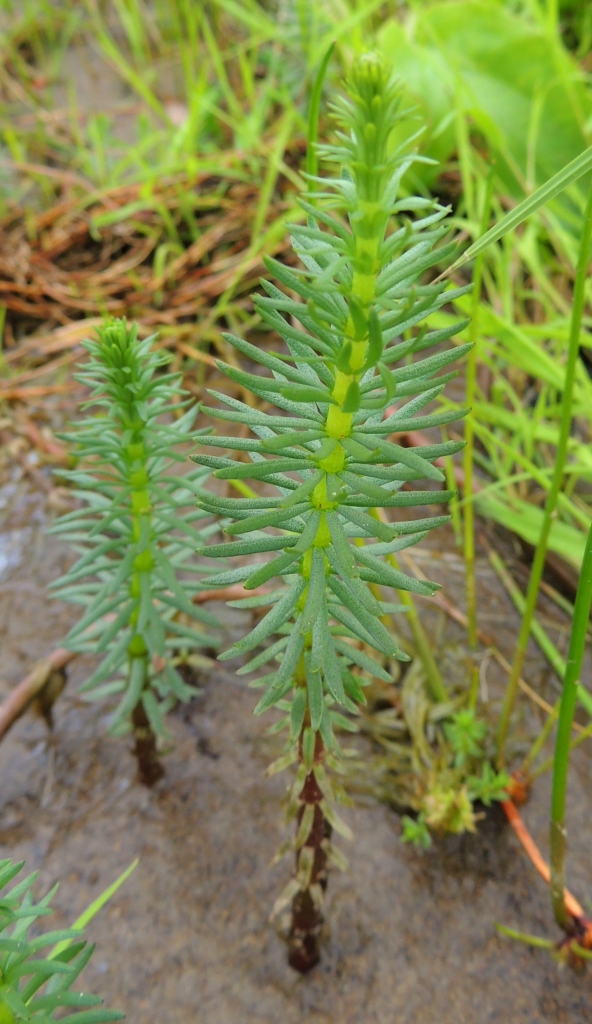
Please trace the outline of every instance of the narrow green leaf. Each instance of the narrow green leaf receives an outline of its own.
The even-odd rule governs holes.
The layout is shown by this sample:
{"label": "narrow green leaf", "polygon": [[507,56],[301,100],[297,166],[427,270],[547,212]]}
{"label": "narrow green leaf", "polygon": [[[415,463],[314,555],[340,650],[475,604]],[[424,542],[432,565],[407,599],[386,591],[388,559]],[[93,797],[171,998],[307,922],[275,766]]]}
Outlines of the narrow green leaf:
{"label": "narrow green leaf", "polygon": [[388,683],[393,681],[391,674],[387,672],[384,668],[368,655],[352,644],[348,644],[343,638],[333,636],[333,642],[336,650],[345,657],[372,675]]}
{"label": "narrow green leaf", "polygon": [[312,629],[324,601],[325,585],[325,557],[322,550],[318,548],[314,548],[312,553],[310,577],[308,581],[308,588],[305,606],[300,618],[299,627],[302,634],[306,634]]}
{"label": "narrow green leaf", "polygon": [[427,478],[441,483],[445,478],[443,473],[420,455],[418,450],[414,448],[405,448],[381,438],[377,440],[376,445],[384,456],[390,461],[400,462],[404,465],[419,472]]}
{"label": "narrow green leaf", "polygon": [[252,564],[243,566],[207,577],[207,583],[209,587],[223,587],[246,580],[252,574],[253,568]]}
{"label": "narrow green leaf", "polygon": [[306,524],[296,545],[295,550],[301,553],[306,552],[311,547],[315,540],[321,519],[322,513],[316,509],[311,511],[310,515],[306,518]]}
{"label": "narrow green leaf", "polygon": [[[357,548],[356,555],[358,562],[372,570],[373,574],[381,577],[381,581],[384,581],[383,585],[428,596],[432,596],[439,587],[427,581],[420,581],[403,573],[370,554],[367,548]],[[360,574],[364,578],[363,569]]]}
{"label": "narrow green leaf", "polygon": [[275,658],[278,654],[282,652],[288,643],[289,637],[285,636],[276,641],[244,665],[239,667],[236,671],[236,675],[243,675],[254,671]]}
{"label": "narrow green leaf", "polygon": [[111,727],[112,728],[127,718],[132,712],[139,701],[143,686],[146,680],[147,668],[145,658],[131,658],[131,664],[128,685],[123,697],[116,709]]}
{"label": "narrow green leaf", "polygon": [[329,626],[327,605],[325,592],[323,596],[318,614],[312,626],[312,644],[310,656],[310,667],[313,672],[317,672],[322,669],[324,646],[332,641]]}
{"label": "narrow green leaf", "polygon": [[323,673],[328,690],[337,703],[343,705],[345,697],[339,664],[332,639],[324,646],[323,669]]}
{"label": "narrow green leaf", "polygon": [[325,748],[330,751],[334,749],[335,745],[331,719],[326,702],[323,701],[321,720],[319,730]]}
{"label": "narrow green leaf", "polygon": [[320,672],[314,672],[309,669],[306,674],[308,696],[311,724],[311,728],[314,732],[318,731],[321,721],[324,704],[322,679]]}
{"label": "narrow green leaf", "polygon": [[466,262],[476,257],[483,252],[491,245],[512,231],[542,206],[547,203],[567,187],[592,169],[592,146],[590,146],[508,213],[466,250],[441,276],[447,277]]}
{"label": "narrow green leaf", "polygon": [[281,505],[285,508],[292,508],[297,504],[309,496],[317,485],[324,477],[324,473],[321,469],[314,473],[290,495],[282,499]]}
{"label": "narrow green leaf", "polygon": [[300,558],[300,553],[296,548],[292,548],[277,558],[270,560],[254,573],[248,577],[244,584],[245,590],[255,589],[265,583],[274,576],[278,575],[289,566]]}
{"label": "narrow green leaf", "polygon": [[308,503],[301,502],[288,508],[282,507],[270,510],[260,515],[250,517],[228,526],[225,531],[230,535],[234,535],[251,532],[270,526],[276,526],[284,523],[293,517],[299,515],[310,507]]}
{"label": "narrow green leaf", "polygon": [[335,400],[331,396],[329,391],[320,387],[293,385],[282,386],[280,394],[291,402],[300,403],[313,403],[336,404]]}
{"label": "narrow green leaf", "polygon": [[341,506],[339,514],[360,529],[364,535],[369,535],[386,542],[392,541],[400,530],[400,523],[387,525],[361,511],[350,506]]}
{"label": "narrow green leaf", "polygon": [[142,694],[142,702],[151,727],[154,733],[158,737],[170,737],[171,734],[167,730],[160,704],[152,690],[146,689]]}
{"label": "narrow green leaf", "polygon": [[386,655],[404,660],[403,656],[394,639],[379,619],[373,616],[359,605],[354,612],[349,611],[348,606],[352,599],[349,591],[344,582],[333,576],[329,576],[328,581],[330,587],[345,607],[332,606],[332,610],[336,617],[358,635],[360,635],[360,625],[366,634],[360,638],[367,639],[369,635],[371,645]]}
{"label": "narrow green leaf", "polygon": [[279,600],[249,634],[233,645],[230,649],[219,656],[219,660],[227,660],[251,650],[278,629],[288,618],[305,588],[307,582],[301,578],[297,578]]}
{"label": "narrow green leaf", "polygon": [[350,544],[341,524],[339,515],[333,511],[329,511],[325,513],[326,520],[330,533],[332,542],[340,564],[343,568],[345,576],[358,574],[358,572]]}
{"label": "narrow green leaf", "polygon": [[296,543],[297,537],[283,536],[279,537],[262,534],[256,539],[233,542],[224,544],[204,546],[198,550],[198,554],[214,558],[235,557],[273,551],[282,550]]}
{"label": "narrow green leaf", "polygon": [[255,708],[254,714],[258,715],[275,704],[294,686],[295,682],[293,677],[304,645],[304,638],[298,628],[294,628],[291,634],[283,657],[274,679]]}
{"label": "narrow green leaf", "polygon": [[296,740],[300,734],[304,721],[304,717],[307,705],[307,690],[301,686],[297,686],[292,702],[290,730],[292,740]]}
{"label": "narrow green leaf", "polygon": [[262,479],[276,473],[300,471],[303,467],[303,459],[272,458],[261,462],[253,463],[235,463],[230,467],[215,470],[214,477],[221,479]]}
{"label": "narrow green leaf", "polygon": [[276,436],[262,440],[261,445],[263,450],[272,452],[296,445],[302,445],[309,442],[321,439],[324,435],[322,431],[314,430],[303,430],[293,432],[277,434]]}
{"label": "narrow green leaf", "polygon": [[360,406],[360,402],[361,398],[359,385],[356,381],[352,381],[348,388],[342,407],[344,413],[352,413],[357,412]]}
{"label": "narrow green leaf", "polygon": [[366,698],[364,693],[356,676],[349,672],[344,672],[342,676],[344,690],[347,697],[354,701],[356,705],[366,705]]}
{"label": "narrow green leaf", "polygon": [[329,63],[335,47],[335,42],[332,42],[323,57],[315,78],[311,92],[308,123],[308,130],[306,160],[306,170],[309,177],[308,186],[309,193],[315,189],[315,183],[309,179],[317,175],[318,163],[316,148],[318,136],[319,115],[323,84]]}

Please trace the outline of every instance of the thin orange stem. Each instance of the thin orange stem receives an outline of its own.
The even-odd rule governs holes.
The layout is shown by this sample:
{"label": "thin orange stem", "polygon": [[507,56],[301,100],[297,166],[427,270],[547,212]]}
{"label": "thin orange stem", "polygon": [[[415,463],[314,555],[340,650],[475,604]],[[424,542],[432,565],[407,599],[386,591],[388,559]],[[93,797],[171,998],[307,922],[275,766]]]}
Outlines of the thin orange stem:
{"label": "thin orange stem", "polygon": [[[520,813],[512,800],[502,802],[503,809],[517,837],[534,866],[546,883],[550,885],[550,869],[537,847],[521,817]],[[583,908],[571,893],[565,888],[565,906],[571,916],[578,920],[584,917]]]}

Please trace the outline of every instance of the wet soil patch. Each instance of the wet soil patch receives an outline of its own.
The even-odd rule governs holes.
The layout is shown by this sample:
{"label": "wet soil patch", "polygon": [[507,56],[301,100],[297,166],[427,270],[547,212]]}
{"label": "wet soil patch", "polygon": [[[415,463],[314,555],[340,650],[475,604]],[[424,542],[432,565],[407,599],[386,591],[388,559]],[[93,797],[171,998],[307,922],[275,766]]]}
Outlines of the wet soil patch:
{"label": "wet soil patch", "polygon": [[[328,928],[322,965],[302,979],[286,965],[284,945],[268,919],[273,900],[290,875],[288,860],[270,868],[270,859],[285,835],[278,807],[287,777],[263,778],[272,740],[265,735],[266,721],[251,716],[256,696],[220,667],[204,679],[202,695],[171,718],[175,746],[166,758],[167,777],[151,792],[136,784],[128,743],[107,738],[108,714],[103,706],[83,704],[76,691],[86,666],[77,660],[55,712],[55,731],[49,741],[43,721],[27,714],[0,746],[0,856],[26,860],[28,870],[39,870],[37,895],[59,880],[54,927],[66,925],[136,857],[141,858],[137,870],[88,930],[98,949],[83,981],[136,1024],[385,1024],[560,1022],[583,1024],[591,1020],[592,972],[577,976],[544,954],[497,936],[495,920],[538,935],[555,936],[548,895],[499,812],[486,815],[476,836],[446,837],[425,854],[401,845],[399,817],[382,805],[356,806],[343,812],[356,837],[349,847],[350,873],[330,875],[327,910]],[[17,683],[34,661],[57,645],[71,621],[72,610],[46,599],[44,585],[64,568],[67,553],[47,533],[33,501],[33,513],[19,515],[20,528],[31,528],[19,563],[6,570],[0,584],[1,694]],[[569,800],[569,883],[583,904],[592,897],[591,828],[589,817],[590,760],[584,748],[574,760]],[[480,605],[503,646],[511,643],[517,625],[508,602],[484,560],[479,566]],[[549,780],[541,778],[523,815],[537,842],[546,853]],[[433,550],[428,573],[445,584],[447,596],[460,602],[462,580],[453,553]],[[244,624],[241,613],[211,605],[223,618],[227,641],[237,636]],[[452,627],[434,614],[425,621],[448,642],[456,639]],[[533,651],[528,664],[529,680],[537,683],[542,665]],[[497,667],[491,664],[488,682],[495,692]]]}

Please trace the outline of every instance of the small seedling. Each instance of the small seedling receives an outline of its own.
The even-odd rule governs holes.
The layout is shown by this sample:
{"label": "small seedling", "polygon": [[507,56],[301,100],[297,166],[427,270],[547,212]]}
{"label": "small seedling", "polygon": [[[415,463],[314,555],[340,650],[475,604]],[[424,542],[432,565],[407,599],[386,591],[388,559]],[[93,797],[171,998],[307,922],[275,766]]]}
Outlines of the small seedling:
{"label": "small seedling", "polygon": [[428,827],[425,820],[425,816],[422,811],[415,820],[408,815],[404,815],[401,820],[402,828],[402,841],[427,850],[431,848],[432,844],[432,838]]}
{"label": "small seedling", "polygon": [[51,586],[56,597],[84,606],[85,612],[64,642],[72,650],[101,656],[101,662],[81,689],[90,700],[121,696],[110,725],[111,734],[120,735],[133,731],[140,780],[151,786],[164,774],[156,743],[168,739],[165,716],[177,701],[187,701],[196,690],[184,681],[176,666],[180,659],[200,657],[193,652],[213,641],[194,627],[194,620],[215,627],[214,618],[192,602],[199,589],[194,553],[208,534],[195,525],[203,514],[193,507],[194,489],[204,479],[203,470],[175,476],[172,469],[185,458],[177,449],[187,440],[196,416],[192,407],[174,419],[185,404],[178,376],[158,372],[169,358],[153,349],[153,337],[139,341],[136,325],[128,326],[124,320],[110,320],[97,330],[95,339],[83,343],[91,358],[76,378],[92,390],[85,408],[94,410],[63,438],[70,442],[80,466],[65,473],[82,507],[60,518],[51,531],[69,540],[80,557],[68,573]]}
{"label": "small seedling", "polygon": [[[506,771],[495,771],[491,763],[493,751],[487,723],[478,718],[474,709],[464,705],[474,691],[470,686],[464,690],[456,683],[456,696],[446,702],[433,702],[428,692],[424,670],[421,661],[417,659],[406,671],[400,684],[385,708],[369,706],[361,720],[362,727],[381,748],[381,752],[370,759],[350,756],[346,761],[348,786],[377,797],[400,811],[414,811],[417,816],[418,830],[411,827],[412,818],[407,815],[404,821],[403,841],[427,848],[426,833],[473,832],[484,812],[479,805],[490,806],[492,802],[505,800],[512,781]],[[380,701],[380,693],[375,682],[374,692]]]}
{"label": "small seedling", "polygon": [[[401,196],[401,178],[418,157],[409,152],[412,139],[397,150],[388,145],[392,128],[400,118],[398,90],[378,57],[369,53],[356,61],[349,82],[349,98],[334,103],[339,143],[319,149],[324,159],[342,168],[338,177],[313,179],[317,189],[300,201],[308,221],[292,228],[294,249],[305,267],[294,270],[272,259],[266,265],[286,291],[263,281],[267,296],[254,299],[262,320],[285,341],[289,355],[271,353],[228,334],[227,340],[240,354],[271,373],[270,377],[219,364],[232,381],[281,411],[269,414],[219,392],[209,392],[230,410],[209,409],[214,418],[249,425],[255,438],[201,437],[203,444],[249,454],[251,462],[201,454],[193,457],[222,480],[250,480],[266,484],[266,493],[231,499],[200,491],[200,508],[226,519],[225,532],[239,540],[207,548],[210,557],[275,553],[270,562],[246,565],[208,580],[221,586],[242,581],[252,590],[279,576],[280,588],[236,603],[243,607],[272,606],[255,628],[221,656],[223,660],[250,653],[275,634],[277,639],[238,671],[273,667],[253,684],[264,690],[255,713],[276,707],[289,737],[284,755],[270,769],[271,773],[296,763],[296,778],[289,791],[287,817],[295,822],[296,874],[276,903],[277,910],[292,903],[288,961],[302,973],[318,963],[328,863],[343,866],[344,858],[332,842],[332,833],[350,834],[334,808],[343,791],[328,770],[341,771],[340,750],[334,729],[352,729],[361,704],[369,675],[389,682],[388,659],[408,660],[391,632],[389,616],[403,609],[384,597],[382,587],[430,596],[438,587],[405,575],[396,565],[396,553],[424,538],[428,531],[447,521],[447,515],[383,521],[376,509],[402,511],[446,502],[453,493],[442,489],[418,490],[412,485],[425,478],[440,487],[445,477],[433,462],[462,448],[458,441],[409,448],[388,437],[415,429],[443,426],[459,416],[457,411],[432,409],[452,373],[434,376],[466,353],[468,346],[441,349],[467,322],[428,332],[424,320],[467,289],[449,289],[443,283],[420,283],[424,274],[450,257],[455,243],[435,247],[449,231],[445,209],[427,198]],[[423,358],[422,353],[436,346],[436,353]]]}
{"label": "small seedling", "polygon": [[476,718],[473,710],[469,708],[463,708],[451,716],[451,720],[444,725],[444,732],[454,751],[454,763],[456,767],[462,767],[469,757],[477,757],[482,753],[481,744],[487,733],[487,727],[486,723]]}
{"label": "small seedling", "polygon": [[[36,930],[39,919],[52,913],[50,903],[57,889],[57,885],[37,904],[31,892],[37,873],[30,875],[11,889],[2,892],[22,869],[23,863],[14,864],[9,860],[1,860],[0,865],[0,1024],[19,1024],[30,1021],[36,1024],[52,1024],[59,1019],[74,1024],[102,1024],[123,1019],[123,1013],[100,1008],[101,998],[72,989],[91,957],[95,947],[81,940],[81,928],[47,932],[30,937],[31,930]],[[52,947],[44,956],[42,951]]]}

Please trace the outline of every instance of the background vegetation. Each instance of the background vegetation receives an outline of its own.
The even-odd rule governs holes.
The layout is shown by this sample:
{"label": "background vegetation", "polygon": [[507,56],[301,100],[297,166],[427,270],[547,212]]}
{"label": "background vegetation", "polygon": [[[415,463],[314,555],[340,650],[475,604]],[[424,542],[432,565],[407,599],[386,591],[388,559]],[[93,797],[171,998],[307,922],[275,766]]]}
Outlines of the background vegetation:
{"label": "background vegetation", "polygon": [[[432,160],[413,164],[403,180],[404,193],[435,198],[452,209],[451,225],[463,243],[475,242],[488,228],[592,145],[592,8],[578,0],[415,0],[405,3],[353,0],[212,0],[197,4],[187,0],[85,0],[76,4],[39,0],[2,0],[0,84],[0,393],[6,470],[15,437],[42,462],[68,467],[69,455],[55,436],[81,393],[73,380],[73,364],[81,355],[80,343],[107,313],[137,321],[141,338],[156,330],[192,398],[201,399],[204,385],[225,390],[216,357],[236,369],[240,363],[221,333],[228,330],[260,346],[270,340],[251,297],[267,255],[290,264],[286,224],[304,220],[295,198],[303,189],[310,93],[320,61],[334,41],[321,101],[320,138],[332,139],[327,104],[357,52],[373,45],[398,71],[406,100],[417,120],[419,153]],[[451,507],[456,545],[463,552],[467,577],[467,609],[446,609],[467,627],[467,648],[496,646],[479,625],[475,594],[475,548],[482,546],[520,613],[527,607],[522,647],[532,633],[560,686],[565,674],[567,637],[555,634],[535,611],[538,581],[528,597],[492,546],[493,536],[510,536],[527,564],[539,543],[543,590],[571,616],[591,521],[592,351],[590,289],[585,277],[590,241],[582,242],[592,175],[589,170],[473,260],[452,270],[452,287],[474,286],[428,316],[427,329],[438,331],[470,318],[453,343],[475,345],[461,386],[438,397],[433,409],[445,413],[471,405],[466,427],[443,426],[431,443],[467,440],[464,461],[441,458],[447,485],[459,492]],[[419,616],[411,605],[412,638],[427,678],[435,679]],[[548,723],[522,765],[531,772],[559,713],[559,704],[545,709]],[[580,727],[587,735],[592,699],[581,684],[576,695],[586,716]],[[497,744],[498,764],[506,760],[506,727]],[[553,508],[545,544],[540,546],[550,494]],[[511,678],[526,691],[518,658]],[[579,296],[574,304],[577,265],[584,268]],[[383,717],[367,727],[384,740]],[[477,692],[473,667],[467,685]],[[410,446],[427,439],[410,433]],[[421,576],[416,563],[404,567]]]}

